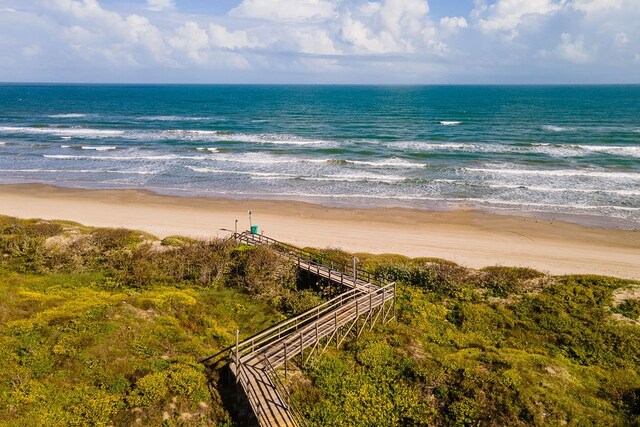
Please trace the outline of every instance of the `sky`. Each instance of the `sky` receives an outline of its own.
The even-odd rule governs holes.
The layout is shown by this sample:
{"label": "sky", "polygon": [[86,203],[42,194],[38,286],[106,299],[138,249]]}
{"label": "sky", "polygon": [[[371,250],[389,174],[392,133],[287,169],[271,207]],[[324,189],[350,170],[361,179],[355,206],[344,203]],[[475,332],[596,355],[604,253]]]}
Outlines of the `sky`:
{"label": "sky", "polygon": [[0,82],[172,83],[410,84],[557,84],[640,83],[640,0],[162,0],[0,0]]}

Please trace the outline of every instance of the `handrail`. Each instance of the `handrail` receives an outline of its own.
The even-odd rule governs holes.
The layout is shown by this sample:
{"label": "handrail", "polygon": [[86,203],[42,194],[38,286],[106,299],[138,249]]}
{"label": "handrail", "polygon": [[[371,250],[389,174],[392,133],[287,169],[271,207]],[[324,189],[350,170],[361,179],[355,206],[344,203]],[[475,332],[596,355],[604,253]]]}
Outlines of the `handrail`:
{"label": "handrail", "polygon": [[[343,294],[319,306],[315,307],[300,315],[286,322],[281,325],[277,325],[262,332],[252,337],[247,338],[238,344],[238,351],[241,355],[247,347],[252,347],[254,351],[258,350],[266,343],[270,342],[274,335],[284,336],[293,330],[294,331],[309,321],[320,317],[338,307],[343,306],[345,302],[352,300],[354,295],[360,293],[354,289]],[[284,329],[279,328],[292,323],[294,324]],[[319,309],[324,306],[322,310]]]}
{"label": "handrail", "polygon": [[[334,306],[336,302],[350,296],[350,294],[361,292],[357,289],[353,289],[341,294],[334,298],[308,310],[292,318],[284,320],[267,329],[246,338],[238,344],[238,347],[245,347],[247,343],[254,341],[260,339],[271,334],[275,331],[282,333],[292,328],[280,329],[294,322],[297,327],[301,322],[299,320],[305,317],[309,317],[305,321],[320,314],[324,313],[329,306]],[[204,359],[200,360],[200,363],[204,363],[235,349],[236,345],[235,344],[222,349],[217,353]]]}
{"label": "handrail", "polygon": [[[250,244],[251,241],[268,244],[285,249],[286,251],[295,253],[299,258],[303,258],[316,265],[322,266],[321,262],[313,261],[316,254],[294,246],[260,234],[252,234],[247,231],[240,233],[234,233],[233,238],[240,241],[245,241]],[[383,278],[368,271],[356,268],[357,277],[363,278],[368,282],[378,284],[383,282]],[[334,270],[353,274],[353,268],[347,264],[340,262],[333,262],[343,268],[334,268]]]}
{"label": "handrail", "polygon": [[[243,365],[241,365],[236,367],[236,376],[246,392],[249,403],[254,413],[257,417],[261,411],[265,417],[267,415],[262,407],[259,404],[257,408],[255,403],[259,402],[258,396],[254,389],[250,386],[250,382],[246,373]],[[252,400],[250,394],[254,395]]]}
{"label": "handrail", "polygon": [[276,390],[284,400],[286,404],[290,409],[289,412],[292,416],[297,424],[302,427],[306,427],[306,423],[303,418],[299,414],[299,412],[295,406],[292,399],[290,394],[282,382],[278,375],[276,370],[266,356],[264,356],[265,367],[270,378],[271,378]]}
{"label": "handrail", "polygon": [[[352,296],[360,292],[358,289],[352,289],[322,304],[312,308],[292,318],[284,320],[269,328],[244,339],[244,340],[237,344],[239,353],[248,346],[252,346],[254,351],[260,349],[265,342],[269,342],[269,336],[277,332],[278,335],[282,335],[296,329],[308,321],[314,318],[318,318],[322,315],[327,313],[337,306],[342,306],[346,302],[352,300]],[[200,363],[204,363],[235,349],[237,345],[233,344],[213,355],[201,360]],[[392,282],[371,292],[376,296],[394,287],[395,283]],[[293,325],[283,329],[281,329],[289,325]]]}
{"label": "handrail", "polygon": [[350,290],[345,298],[345,294],[333,299],[334,303],[322,310],[318,310],[312,309],[308,311],[311,316],[304,320],[283,330],[279,330],[276,328],[272,328],[258,335],[260,340],[256,342],[258,337],[249,338],[244,340],[238,344],[238,352],[240,358],[250,354],[254,354],[259,352],[265,347],[286,338],[292,332],[297,331],[312,324],[311,320],[319,319],[329,313],[333,312],[335,308],[344,306],[349,304],[353,304],[353,300],[368,296],[377,298],[383,295],[384,299],[381,303],[384,303],[395,296],[393,292],[386,292],[396,286],[393,282],[386,286],[378,289],[368,294],[359,294]]}
{"label": "handrail", "polygon": [[[233,233],[231,239],[251,245],[268,244],[290,258],[297,260],[299,268],[343,284],[351,289],[292,318],[284,320],[239,342],[228,347],[211,356],[201,360],[203,364],[226,353],[234,352],[235,357],[229,361],[231,370],[246,393],[252,409],[261,424],[260,417],[264,417],[264,423],[270,424],[270,414],[277,409],[271,408],[269,414],[259,392],[262,386],[250,380],[252,376],[257,382],[259,377],[268,378],[278,401],[269,399],[267,407],[271,404],[276,404],[278,413],[298,426],[305,427],[306,423],[294,406],[290,395],[278,375],[275,366],[282,363],[282,351],[284,351],[284,364],[287,360],[287,347],[292,350],[288,355],[292,357],[299,353],[304,356],[304,347],[317,346],[323,338],[329,337],[327,344],[335,337],[338,346],[356,324],[359,317],[366,314],[365,325],[369,319],[372,327],[381,314],[384,320],[391,310],[386,310],[386,301],[393,300],[393,317],[395,317],[396,282],[387,283],[383,278],[359,269],[344,268],[344,272],[314,261],[315,254],[262,235],[252,234],[246,231],[241,233]],[[337,332],[347,324],[348,328],[341,340]],[[260,374],[249,372],[249,368],[261,370]],[[315,338],[307,334],[315,328]],[[345,271],[352,271],[353,276]],[[292,343],[299,338],[299,343]]]}

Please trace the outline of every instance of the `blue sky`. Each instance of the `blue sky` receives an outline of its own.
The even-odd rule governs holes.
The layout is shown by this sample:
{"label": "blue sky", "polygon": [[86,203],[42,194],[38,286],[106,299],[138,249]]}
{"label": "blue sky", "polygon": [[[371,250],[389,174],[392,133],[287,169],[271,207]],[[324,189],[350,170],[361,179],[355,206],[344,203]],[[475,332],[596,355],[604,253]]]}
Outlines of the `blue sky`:
{"label": "blue sky", "polygon": [[192,0],[0,0],[0,81],[11,82],[250,83],[326,83],[453,84],[640,83],[640,0]]}

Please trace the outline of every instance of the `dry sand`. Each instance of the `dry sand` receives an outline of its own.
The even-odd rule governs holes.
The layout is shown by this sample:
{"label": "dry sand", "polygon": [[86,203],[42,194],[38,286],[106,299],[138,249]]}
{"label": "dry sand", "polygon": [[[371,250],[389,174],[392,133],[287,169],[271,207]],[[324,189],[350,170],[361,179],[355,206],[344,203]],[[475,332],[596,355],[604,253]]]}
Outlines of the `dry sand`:
{"label": "dry sand", "polygon": [[164,196],[137,190],[81,190],[29,184],[0,186],[0,214],[26,218],[63,219],[76,221],[87,225],[136,228],[162,237],[176,234],[207,238],[229,235],[220,228],[233,229],[235,219],[239,219],[239,230],[248,228],[247,210],[252,209],[254,221],[267,236],[301,246],[341,248],[352,252],[395,253],[415,257],[440,257],[474,268],[492,265],[525,266],[554,274],[600,274],[640,280],[640,230],[620,230],[587,227],[569,223],[530,218],[487,214],[474,211],[434,212],[394,208],[372,209],[340,209],[299,202],[187,198]]}

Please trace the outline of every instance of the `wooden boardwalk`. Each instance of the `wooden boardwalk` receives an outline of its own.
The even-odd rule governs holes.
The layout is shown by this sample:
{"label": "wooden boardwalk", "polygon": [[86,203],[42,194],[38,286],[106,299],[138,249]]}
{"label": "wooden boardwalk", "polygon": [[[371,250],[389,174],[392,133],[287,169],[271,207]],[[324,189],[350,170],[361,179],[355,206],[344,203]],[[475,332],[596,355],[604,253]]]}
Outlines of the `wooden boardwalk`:
{"label": "wooden boardwalk", "polygon": [[287,365],[291,359],[296,358],[304,365],[313,355],[319,355],[330,345],[338,346],[348,337],[358,337],[367,327],[372,328],[377,321],[387,322],[395,318],[395,305],[396,287],[395,283],[386,284],[367,272],[351,269],[351,273],[315,262],[309,253],[261,235],[243,233],[232,236],[239,242],[252,245],[267,244],[294,261],[299,268],[338,284],[349,290],[322,304],[244,340],[229,348],[231,371],[244,391],[260,426],[303,426],[304,422],[292,405],[287,392],[280,379],[278,369],[287,374]]}

